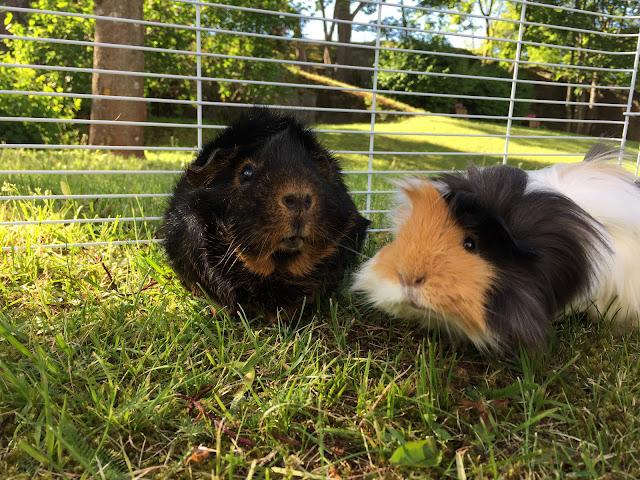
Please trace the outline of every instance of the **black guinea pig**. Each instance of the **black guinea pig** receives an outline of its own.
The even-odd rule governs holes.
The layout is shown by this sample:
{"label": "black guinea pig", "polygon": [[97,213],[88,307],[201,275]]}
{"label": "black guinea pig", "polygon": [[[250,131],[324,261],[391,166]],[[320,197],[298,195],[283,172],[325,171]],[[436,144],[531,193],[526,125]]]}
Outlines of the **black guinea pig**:
{"label": "black guinea pig", "polygon": [[262,108],[254,108],[206,145],[178,182],[165,215],[162,231],[170,266],[193,294],[206,294],[221,307],[228,307],[233,314],[240,308],[249,316],[263,315],[272,321],[280,308],[289,316],[301,310],[303,303],[312,304],[318,295],[328,295],[341,280],[348,265],[354,261],[363,242],[369,221],[360,215],[349,194],[336,159],[318,142],[313,133],[291,116],[276,114]]}

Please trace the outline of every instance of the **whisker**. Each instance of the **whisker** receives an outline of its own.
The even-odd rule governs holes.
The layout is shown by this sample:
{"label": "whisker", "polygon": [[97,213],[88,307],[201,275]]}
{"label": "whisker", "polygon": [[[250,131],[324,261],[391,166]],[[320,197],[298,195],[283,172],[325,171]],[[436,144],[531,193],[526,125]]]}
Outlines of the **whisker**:
{"label": "whisker", "polygon": [[337,246],[351,252],[356,254],[357,255],[366,259],[370,259],[371,257],[356,250],[341,244],[337,244]]}
{"label": "whisker", "polygon": [[[232,255],[232,253],[236,253],[237,250],[238,251],[243,252],[242,248],[244,244],[240,243],[230,252],[230,253],[227,257],[224,263],[223,268],[226,268],[228,262]],[[237,260],[239,255],[235,254],[235,259],[231,267],[229,267],[229,271],[231,269]]]}
{"label": "whisker", "polygon": [[233,245],[235,241],[235,236],[230,242],[228,247],[225,253],[221,256],[219,261],[218,262],[213,268],[217,268],[218,267],[224,262],[226,258],[232,254],[234,250]]}

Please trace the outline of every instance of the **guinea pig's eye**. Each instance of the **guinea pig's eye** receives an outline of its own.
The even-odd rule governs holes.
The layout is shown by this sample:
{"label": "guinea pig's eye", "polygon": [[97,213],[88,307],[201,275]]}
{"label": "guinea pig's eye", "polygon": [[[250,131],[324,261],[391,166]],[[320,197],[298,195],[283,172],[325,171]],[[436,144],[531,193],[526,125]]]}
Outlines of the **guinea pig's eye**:
{"label": "guinea pig's eye", "polygon": [[476,249],[476,245],[474,239],[470,237],[465,237],[462,244],[464,249],[468,251],[469,252],[474,252]]}
{"label": "guinea pig's eye", "polygon": [[245,184],[249,183],[253,179],[254,171],[254,166],[250,164],[246,164],[242,169],[239,178],[239,180],[241,184]]}

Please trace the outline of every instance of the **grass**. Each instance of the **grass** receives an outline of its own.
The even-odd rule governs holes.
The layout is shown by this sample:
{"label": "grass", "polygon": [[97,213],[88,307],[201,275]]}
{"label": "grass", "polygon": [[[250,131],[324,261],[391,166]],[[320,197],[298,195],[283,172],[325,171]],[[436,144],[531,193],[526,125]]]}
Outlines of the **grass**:
{"label": "grass", "polygon": [[[38,245],[66,241],[80,242],[153,237],[157,221],[89,224],[2,226],[0,244],[22,247],[0,255],[0,478],[331,478],[640,478],[640,334],[614,335],[606,322],[592,323],[575,314],[558,323],[548,351],[538,354],[521,353],[513,358],[490,358],[435,332],[426,332],[369,309],[348,292],[348,280],[336,294],[298,318],[273,324],[223,312],[212,315],[208,301],[188,295],[167,266],[159,244],[42,250]],[[9,201],[0,206],[0,221],[161,214],[165,199],[115,200],[98,198],[92,201]],[[42,192],[167,192],[175,180],[169,176],[13,176],[6,178],[2,194]],[[180,168],[191,156],[148,154],[146,160],[124,160],[100,154],[3,152],[0,168]],[[382,139],[392,150],[441,151],[469,148],[457,140],[427,136],[428,144],[390,135]],[[425,125],[422,119],[383,124],[383,129],[438,128],[452,132],[492,130],[494,126],[455,120]],[[365,135],[325,136],[326,143],[336,150],[357,150]],[[424,158],[426,168],[460,168],[465,159]],[[579,142],[559,140],[540,145],[545,149],[586,150]],[[400,170],[417,167],[416,157],[397,156],[393,168]],[[464,139],[475,142],[476,150],[490,152],[499,146],[493,139]],[[347,156],[344,169],[362,169],[363,156]],[[383,240],[372,236],[364,252],[371,256]],[[391,169],[394,159],[376,158],[376,168]],[[515,142],[514,150],[538,146]],[[355,175],[349,179],[355,189],[362,180]]]}
{"label": "grass", "polygon": [[[432,152],[427,155],[409,155],[377,154],[373,156],[372,165],[374,171],[456,170],[465,168],[470,161],[478,165],[491,165],[503,162],[504,138],[492,137],[428,136],[414,136],[401,134],[429,132],[442,135],[504,135],[505,125],[470,121],[465,119],[418,116],[376,123],[376,130],[390,133],[376,135],[374,147],[376,151],[404,152]],[[148,151],[144,159],[125,159],[94,151],[52,151],[26,152],[18,150],[3,150],[0,159],[0,169],[45,169],[155,170],[180,170],[194,158],[192,152],[166,152]],[[97,177],[93,175],[10,175],[2,180],[14,186],[16,191],[23,195],[50,192],[54,194],[137,193],[170,193],[177,176],[167,175],[141,174],[135,175],[117,174]],[[578,161],[594,140],[565,139],[566,135],[557,132],[513,126],[512,135],[548,135],[545,140],[517,138],[510,139],[509,152],[544,155],[514,155],[509,157],[510,164],[528,169],[534,169],[562,161]],[[100,198],[72,203],[74,210],[66,214],[92,218],[119,215],[123,217],[157,217],[162,215],[166,201],[163,197],[151,198],[119,199]],[[155,144],[192,147],[198,143],[195,129],[150,127],[147,135]],[[340,159],[344,170],[364,173],[348,175],[345,180],[353,191],[366,191],[368,183],[368,154],[340,154]],[[333,151],[369,151],[369,135],[353,133],[323,133],[318,136]],[[389,179],[395,174],[372,175],[372,190],[390,191]],[[369,132],[370,123],[342,125],[316,125],[320,130],[346,129]],[[387,208],[389,196],[384,194],[372,196],[371,209],[382,210]],[[356,204],[363,210],[366,205],[366,194],[355,195]],[[384,217],[380,214],[371,214],[375,226],[384,226]],[[478,152],[475,156],[446,155],[465,151]],[[626,142],[630,150],[637,151],[639,142]],[[144,227],[154,229],[155,222],[144,222]],[[17,213],[22,209],[15,204],[10,208]],[[562,156],[557,153],[574,153],[578,156]],[[212,131],[206,130],[204,134],[215,135]],[[18,219],[29,220],[24,214]]]}

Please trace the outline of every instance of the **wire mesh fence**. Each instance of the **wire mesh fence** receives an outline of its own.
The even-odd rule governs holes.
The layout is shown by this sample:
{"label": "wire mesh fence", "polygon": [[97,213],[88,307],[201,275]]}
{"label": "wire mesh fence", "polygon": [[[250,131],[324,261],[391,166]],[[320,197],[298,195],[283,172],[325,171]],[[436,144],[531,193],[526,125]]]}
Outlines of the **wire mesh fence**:
{"label": "wire mesh fence", "polygon": [[[325,145],[342,159],[346,179],[361,210],[373,219],[373,232],[386,230],[384,218],[393,189],[387,179],[401,175],[430,174],[464,167],[469,161],[483,166],[499,162],[534,169],[553,162],[579,160],[600,135],[637,152],[640,129],[634,92],[640,54],[640,8],[631,2],[577,2],[585,8],[573,8],[560,1],[504,0],[492,14],[477,8],[462,10],[376,1],[351,2],[351,9],[367,13],[347,20],[307,7],[265,8],[191,0],[148,2],[142,18],[123,18],[94,12],[82,2],[49,2],[62,7],[40,9],[47,1],[24,6],[0,5],[7,27],[0,35],[5,47],[0,54],[0,104],[0,173],[3,179],[0,227],[14,229],[13,242],[2,246],[4,251],[32,246],[56,247],[155,242],[164,207],[175,180],[205,142],[242,111],[256,104],[294,113],[315,126]],[[98,41],[93,34],[96,22],[131,24],[144,29],[144,43],[137,45]],[[139,145],[93,142],[87,130],[94,126],[143,127],[144,138]],[[137,52],[145,57],[144,70],[96,67],[95,54],[97,49]],[[103,119],[92,114],[92,105],[104,99],[145,106],[142,121],[119,116]],[[124,95],[91,87],[95,75],[117,75],[122,83],[144,81],[144,95]],[[63,229],[73,225],[91,227],[81,241]],[[327,33],[331,26],[348,27],[349,34],[339,33],[337,41]],[[136,154],[132,157],[114,156],[109,152]],[[353,30],[360,33],[360,40],[350,38]]]}

